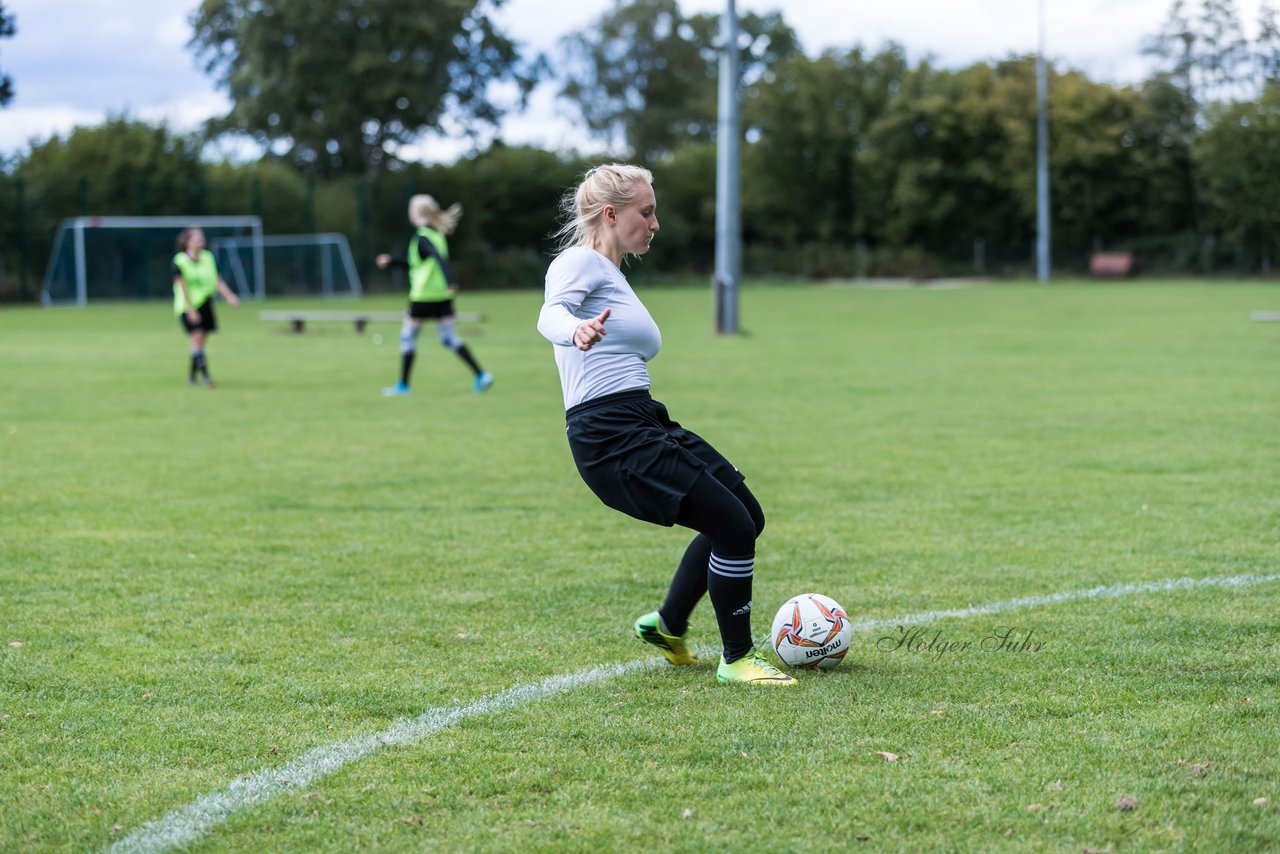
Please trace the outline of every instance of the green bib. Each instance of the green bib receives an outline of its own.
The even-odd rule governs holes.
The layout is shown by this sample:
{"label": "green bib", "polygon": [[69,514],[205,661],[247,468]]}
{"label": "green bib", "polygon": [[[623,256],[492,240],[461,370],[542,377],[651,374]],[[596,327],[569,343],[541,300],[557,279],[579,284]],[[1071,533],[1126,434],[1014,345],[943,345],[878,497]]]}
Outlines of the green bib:
{"label": "green bib", "polygon": [[[177,268],[186,284],[192,307],[198,309],[208,301],[217,291],[218,274],[214,255],[206,249],[201,251],[198,258],[193,261],[186,252],[180,252],[174,256],[173,263]],[[182,315],[186,309],[180,285],[175,281],[173,285],[175,315]]]}
{"label": "green bib", "polygon": [[442,302],[451,298],[448,289],[448,283],[439,263],[431,255],[425,258],[419,257],[417,245],[419,236],[429,240],[441,257],[448,260],[448,242],[443,234],[428,227],[421,227],[411,240],[408,254],[410,289],[410,300],[414,302]]}

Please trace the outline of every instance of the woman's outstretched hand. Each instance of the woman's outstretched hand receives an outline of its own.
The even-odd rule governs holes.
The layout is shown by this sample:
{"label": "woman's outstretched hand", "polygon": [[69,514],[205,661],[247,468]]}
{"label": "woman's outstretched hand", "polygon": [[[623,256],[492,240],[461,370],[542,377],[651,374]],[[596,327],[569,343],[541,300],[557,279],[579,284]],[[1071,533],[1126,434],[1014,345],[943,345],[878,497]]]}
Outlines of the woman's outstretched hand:
{"label": "woman's outstretched hand", "polygon": [[607,308],[598,315],[579,324],[575,332],[574,339],[575,346],[582,351],[588,351],[606,335],[605,322],[611,313],[611,309]]}

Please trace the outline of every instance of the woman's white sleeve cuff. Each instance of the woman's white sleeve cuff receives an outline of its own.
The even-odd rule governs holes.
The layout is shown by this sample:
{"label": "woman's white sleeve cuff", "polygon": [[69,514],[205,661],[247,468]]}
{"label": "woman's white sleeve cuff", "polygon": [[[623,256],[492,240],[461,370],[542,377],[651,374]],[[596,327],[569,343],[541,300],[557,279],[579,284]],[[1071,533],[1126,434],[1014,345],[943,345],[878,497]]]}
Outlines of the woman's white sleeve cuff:
{"label": "woman's white sleeve cuff", "polygon": [[541,310],[537,326],[539,332],[553,344],[561,346],[572,346],[575,333],[582,320],[574,315],[564,306],[558,303],[545,303]]}

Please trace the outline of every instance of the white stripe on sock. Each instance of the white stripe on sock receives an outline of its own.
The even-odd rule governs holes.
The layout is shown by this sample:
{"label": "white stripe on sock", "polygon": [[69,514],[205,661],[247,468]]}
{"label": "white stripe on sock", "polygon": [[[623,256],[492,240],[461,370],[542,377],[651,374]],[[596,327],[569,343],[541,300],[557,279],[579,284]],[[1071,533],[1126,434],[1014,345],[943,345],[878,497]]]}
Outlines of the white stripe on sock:
{"label": "white stripe on sock", "polygon": [[748,578],[753,575],[754,565],[754,558],[744,559],[727,559],[721,558],[713,553],[709,561],[709,569],[719,575],[732,578]]}

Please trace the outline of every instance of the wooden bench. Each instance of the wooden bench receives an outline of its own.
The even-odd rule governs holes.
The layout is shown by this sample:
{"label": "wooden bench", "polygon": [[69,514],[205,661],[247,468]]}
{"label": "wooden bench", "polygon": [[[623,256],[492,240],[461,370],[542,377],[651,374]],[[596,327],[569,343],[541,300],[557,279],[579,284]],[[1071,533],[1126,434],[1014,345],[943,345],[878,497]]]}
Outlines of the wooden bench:
{"label": "wooden bench", "polygon": [[1132,252],[1099,252],[1093,254],[1090,259],[1089,270],[1090,275],[1097,278],[1111,278],[1132,276],[1136,270],[1135,260]]}
{"label": "wooden bench", "polygon": [[[284,321],[289,323],[291,331],[296,334],[304,333],[307,322],[348,322],[353,324],[355,333],[363,333],[369,322],[400,322],[405,316],[403,312],[306,310],[265,310],[259,312],[259,319],[265,321]],[[458,321],[464,323],[482,323],[484,318],[482,314],[473,312],[458,312],[454,315]]]}

